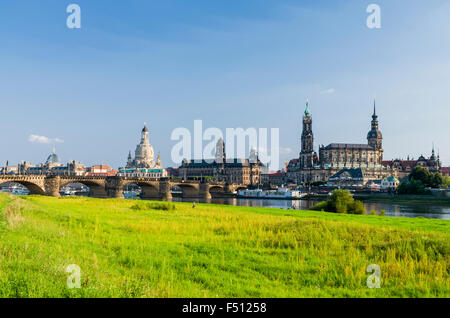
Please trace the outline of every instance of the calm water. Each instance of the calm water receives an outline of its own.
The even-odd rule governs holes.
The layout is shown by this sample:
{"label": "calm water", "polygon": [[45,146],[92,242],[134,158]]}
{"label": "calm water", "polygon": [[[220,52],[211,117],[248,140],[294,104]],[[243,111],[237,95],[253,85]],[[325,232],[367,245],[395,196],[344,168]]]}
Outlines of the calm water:
{"label": "calm water", "polygon": [[[364,205],[369,214],[373,210],[377,211],[377,215],[382,210],[386,210],[386,216],[401,217],[419,217],[450,220],[450,203],[424,202],[406,202],[396,203],[385,201],[387,202],[377,202],[363,201]],[[296,200],[292,201],[288,200],[269,200],[253,199],[231,198],[215,198],[210,200],[195,200],[196,202],[218,204],[219,204],[254,207],[262,207],[288,209],[294,208],[300,210],[306,210],[310,208],[319,201],[317,200]],[[173,201],[182,201],[191,202],[194,200],[184,200],[180,198],[174,198]]]}
{"label": "calm water", "polygon": [[[450,203],[434,202],[416,202],[399,202],[397,203],[388,201],[384,202],[371,202],[368,200],[363,202],[367,212],[375,210],[378,215],[381,210],[385,210],[387,216],[400,217],[419,217],[450,220]],[[318,200],[271,200],[253,199],[231,198],[214,198],[209,200],[194,200],[196,202],[218,204],[254,207],[262,207],[288,209],[307,210],[320,201]],[[193,202],[191,200],[173,197],[173,201],[178,201]],[[16,193],[24,195],[28,193],[28,191]],[[132,199],[136,197],[128,197]]]}

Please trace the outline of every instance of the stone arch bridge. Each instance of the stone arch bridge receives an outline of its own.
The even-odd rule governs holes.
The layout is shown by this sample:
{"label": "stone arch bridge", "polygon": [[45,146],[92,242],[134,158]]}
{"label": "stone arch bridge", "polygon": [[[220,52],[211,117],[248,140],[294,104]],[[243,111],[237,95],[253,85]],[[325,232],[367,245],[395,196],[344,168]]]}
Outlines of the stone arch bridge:
{"label": "stone arch bridge", "polygon": [[80,183],[85,185],[90,188],[90,196],[98,198],[124,198],[123,193],[124,187],[129,184],[135,184],[142,188],[142,199],[168,200],[172,199],[171,189],[176,186],[182,189],[183,194],[183,198],[211,198],[213,193],[231,194],[235,191],[246,188],[246,185],[220,183],[220,182],[180,181],[165,179],[139,178],[130,178],[115,176],[109,177],[63,176],[27,175],[0,175],[0,185],[9,182],[19,183],[27,188],[31,194],[59,197],[61,187],[71,183]]}

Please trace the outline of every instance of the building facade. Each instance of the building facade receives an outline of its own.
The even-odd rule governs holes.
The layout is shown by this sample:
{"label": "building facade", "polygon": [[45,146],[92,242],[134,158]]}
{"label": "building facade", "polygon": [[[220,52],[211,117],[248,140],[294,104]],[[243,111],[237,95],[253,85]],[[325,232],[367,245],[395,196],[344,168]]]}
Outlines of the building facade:
{"label": "building facade", "polygon": [[411,160],[409,157],[407,160],[403,160],[399,159],[387,161],[383,161],[383,165],[390,168],[392,170],[392,174],[397,178],[402,179],[406,177],[413,171],[415,167],[419,166],[424,168],[428,170],[433,173],[439,173],[445,174],[445,170],[442,166],[439,155],[436,156],[435,151],[433,146],[431,155],[429,158],[425,158],[422,154],[417,160]]}
{"label": "building facade", "polygon": [[106,164],[101,164],[99,165],[95,165],[87,169],[86,176],[101,176],[103,177],[114,176],[116,175],[118,171],[111,168],[112,167]]}
{"label": "building facade", "polygon": [[261,172],[264,168],[264,166],[258,158],[258,155],[255,149],[252,148],[249,159],[238,159],[226,158],[225,144],[222,138],[216,143],[216,152],[215,159],[197,161],[184,159],[181,165],[178,169],[178,176],[184,180],[193,179],[198,179],[203,180],[212,179],[219,182],[226,182],[230,184],[240,184],[256,186],[261,183]]}
{"label": "building facade", "polygon": [[154,158],[154,149],[149,140],[149,131],[145,124],[141,132],[141,138],[140,142],[136,147],[134,160],[131,155],[131,150],[129,153],[127,161],[125,168],[119,168],[118,175],[126,177],[139,177],[160,178],[167,177],[167,173],[162,166],[161,159],[159,153],[156,162],[155,162]]}
{"label": "building facade", "polygon": [[53,152],[47,157],[47,160],[43,163],[35,165],[27,161],[23,161],[19,163],[15,169],[6,169],[6,174],[33,175],[47,175],[84,176],[86,173],[86,167],[82,164],[78,162],[73,160],[68,163],[64,165],[60,162],[59,158],[54,149],[53,148]]}
{"label": "building facade", "polygon": [[303,128],[301,138],[301,151],[299,157],[292,160],[288,163],[286,175],[287,182],[299,184],[321,181],[327,181],[333,176],[343,169],[360,169],[364,180],[378,180],[391,173],[389,167],[383,166],[383,159],[382,136],[379,126],[375,102],[371,124],[371,128],[367,135],[367,144],[332,143],[327,146],[321,145],[319,148],[319,156],[314,150],[314,140],[312,128],[312,118],[309,107],[308,101],[303,117]]}

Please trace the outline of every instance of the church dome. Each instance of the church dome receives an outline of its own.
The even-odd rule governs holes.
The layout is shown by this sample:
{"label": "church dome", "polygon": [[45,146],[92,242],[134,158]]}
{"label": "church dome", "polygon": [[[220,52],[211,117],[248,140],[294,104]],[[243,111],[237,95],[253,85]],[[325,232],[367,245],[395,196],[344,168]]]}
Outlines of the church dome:
{"label": "church dome", "polygon": [[147,129],[146,124],[142,130],[142,132],[149,132],[148,127]]}
{"label": "church dome", "polygon": [[382,138],[382,134],[381,131],[377,130],[373,130],[369,131],[369,132],[367,136],[368,139],[380,139]]}
{"label": "church dome", "polygon": [[53,165],[58,164],[60,163],[59,158],[57,155],[58,154],[53,153],[49,155],[46,161],[46,165]]}

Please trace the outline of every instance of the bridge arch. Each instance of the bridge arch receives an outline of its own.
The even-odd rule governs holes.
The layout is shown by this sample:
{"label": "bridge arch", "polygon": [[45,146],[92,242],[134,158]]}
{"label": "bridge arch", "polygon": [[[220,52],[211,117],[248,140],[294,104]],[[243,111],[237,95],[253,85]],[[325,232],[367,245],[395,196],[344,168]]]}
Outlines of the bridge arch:
{"label": "bridge arch", "polygon": [[84,184],[77,181],[78,182],[72,182],[61,185],[59,189],[59,193],[63,196],[73,195],[78,196],[88,196],[90,193],[90,187]]}
{"label": "bridge arch", "polygon": [[175,184],[171,184],[171,186],[170,190],[172,190],[176,187],[179,187],[182,191],[182,197],[185,198],[198,198],[199,196],[199,186],[198,184],[182,183],[173,183]]}
{"label": "bridge arch", "polygon": [[125,190],[125,187],[130,185],[134,185],[138,186],[141,190],[140,198],[145,199],[159,199],[160,195],[159,186],[154,183],[155,182],[138,181],[132,180],[134,181],[125,182],[123,187]]}
{"label": "bridge arch", "polygon": [[222,185],[213,185],[209,187],[209,194],[210,194],[212,198],[217,197],[224,196],[226,192],[225,189],[226,188]]}
{"label": "bridge arch", "polygon": [[22,180],[0,180],[0,187],[4,186],[6,184],[19,184],[27,189],[28,189],[30,195],[45,195],[45,189],[41,186],[39,184],[32,182],[34,181]]}
{"label": "bridge arch", "polygon": [[72,179],[74,180],[69,179],[67,180],[61,179],[58,192],[60,192],[63,187],[68,185],[71,184],[79,183],[89,188],[89,195],[90,197],[101,198],[107,198],[108,196],[105,188],[105,184],[101,180],[97,180],[93,179],[92,180],[84,179]]}

